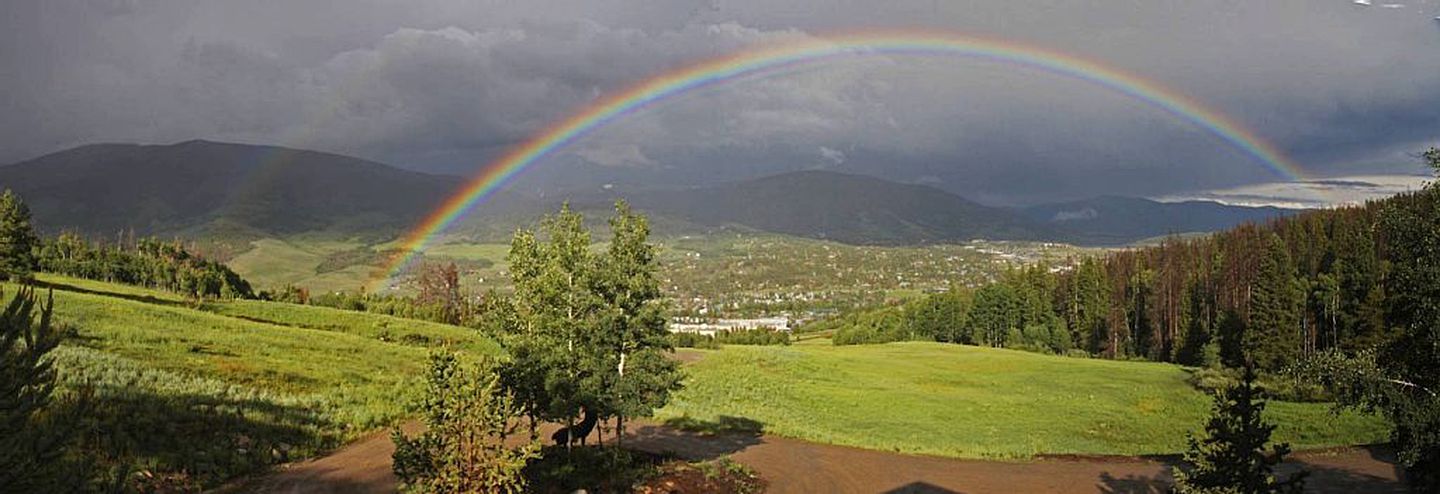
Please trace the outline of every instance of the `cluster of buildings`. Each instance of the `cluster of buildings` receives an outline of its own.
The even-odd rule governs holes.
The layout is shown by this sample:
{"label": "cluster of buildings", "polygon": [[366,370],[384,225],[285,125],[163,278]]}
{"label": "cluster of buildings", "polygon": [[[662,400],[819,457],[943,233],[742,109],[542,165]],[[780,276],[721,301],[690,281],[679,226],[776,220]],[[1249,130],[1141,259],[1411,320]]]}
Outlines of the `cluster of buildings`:
{"label": "cluster of buildings", "polygon": [[675,333],[695,333],[708,336],[714,336],[717,332],[746,330],[764,328],[787,332],[792,330],[792,321],[787,317],[763,317],[761,318],[737,319],[715,319],[707,320],[688,318],[678,318],[670,322],[668,329]]}

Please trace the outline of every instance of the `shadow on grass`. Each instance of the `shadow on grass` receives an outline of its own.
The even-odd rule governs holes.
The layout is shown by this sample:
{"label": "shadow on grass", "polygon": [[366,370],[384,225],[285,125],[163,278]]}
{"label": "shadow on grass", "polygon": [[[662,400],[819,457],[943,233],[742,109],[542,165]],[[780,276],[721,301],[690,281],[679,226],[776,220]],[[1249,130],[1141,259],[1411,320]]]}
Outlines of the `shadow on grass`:
{"label": "shadow on grass", "polygon": [[729,416],[720,416],[716,420],[706,421],[685,417],[668,419],[663,425],[645,425],[636,428],[626,435],[625,446],[653,453],[667,454],[690,461],[712,460],[741,451],[749,447],[760,443],[764,424],[753,419]]}
{"label": "shadow on grass", "polygon": [[189,304],[178,301],[161,299],[148,295],[139,295],[83,288],[67,284],[37,280],[33,282],[35,287],[78,293],[118,298],[143,303],[173,307],[194,308]]}
{"label": "shadow on grass", "polygon": [[714,421],[704,421],[687,416],[667,419],[665,425],[685,431],[710,435],[729,434],[760,435],[763,431],[763,424],[758,421],[744,417],[720,416]]}
{"label": "shadow on grass", "polygon": [[143,482],[147,479],[167,479],[167,487],[186,489],[214,486],[226,480],[261,470],[273,464],[315,454],[337,443],[339,427],[320,411],[255,399],[196,394],[160,394],[119,385],[90,386],[78,444],[79,451],[105,469],[115,472],[131,472],[129,482]]}

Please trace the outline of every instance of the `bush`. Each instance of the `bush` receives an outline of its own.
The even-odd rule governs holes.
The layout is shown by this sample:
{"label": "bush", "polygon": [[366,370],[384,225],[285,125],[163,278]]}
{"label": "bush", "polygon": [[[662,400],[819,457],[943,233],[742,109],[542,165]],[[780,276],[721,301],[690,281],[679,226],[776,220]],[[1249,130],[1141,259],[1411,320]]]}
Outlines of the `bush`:
{"label": "bush", "polygon": [[668,337],[673,347],[682,348],[718,349],[720,346],[713,336],[705,335],[697,333],[685,332],[671,333]]}
{"label": "bush", "polygon": [[[1287,375],[1265,375],[1258,378],[1256,384],[1266,395],[1278,401],[1297,402],[1318,402],[1333,401],[1334,396],[1319,383],[1305,382]],[[1187,382],[1198,390],[1210,393],[1217,393],[1234,387],[1240,382],[1241,372],[1233,368],[1216,368],[1205,367],[1191,370]]]}
{"label": "bush", "polygon": [[909,323],[900,307],[886,307],[862,312],[852,313],[841,316],[831,324],[838,328],[835,332],[831,342],[836,345],[875,344],[909,340],[913,336],[909,328]]}
{"label": "bush", "polygon": [[730,330],[718,331],[713,339],[718,343],[723,344],[746,345],[790,345],[789,333],[762,327],[761,328]]}

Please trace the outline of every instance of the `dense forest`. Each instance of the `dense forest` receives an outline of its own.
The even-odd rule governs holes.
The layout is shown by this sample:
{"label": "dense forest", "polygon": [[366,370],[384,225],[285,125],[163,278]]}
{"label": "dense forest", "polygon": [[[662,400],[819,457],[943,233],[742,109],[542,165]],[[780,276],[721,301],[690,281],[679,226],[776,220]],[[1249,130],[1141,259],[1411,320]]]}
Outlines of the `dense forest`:
{"label": "dense forest", "polygon": [[1154,247],[1115,251],[1102,257],[1081,259],[1062,269],[1035,266],[1009,271],[993,284],[932,295],[898,308],[882,308],[812,325],[811,330],[836,329],[835,344],[857,344],[912,339],[923,339],[1115,358],[1136,358],[1193,365],[1222,364],[1238,367],[1246,357],[1262,370],[1277,370],[1301,357],[1333,349],[1354,353],[1389,340],[1397,323],[1391,313],[1398,295],[1389,283],[1395,274],[1395,253],[1390,244],[1394,233],[1382,227],[1381,216],[1387,211],[1433,211],[1440,206],[1440,190],[1432,189],[1350,207],[1314,211],[1239,227],[1201,238],[1171,238]]}

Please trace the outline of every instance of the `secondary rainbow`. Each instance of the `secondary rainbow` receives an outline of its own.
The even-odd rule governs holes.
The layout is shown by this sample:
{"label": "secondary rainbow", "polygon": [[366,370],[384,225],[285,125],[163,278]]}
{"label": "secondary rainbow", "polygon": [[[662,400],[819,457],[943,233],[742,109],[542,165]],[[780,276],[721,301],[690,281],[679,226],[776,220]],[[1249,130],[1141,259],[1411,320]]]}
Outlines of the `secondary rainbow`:
{"label": "secondary rainbow", "polygon": [[1021,43],[933,31],[905,30],[901,31],[868,31],[810,38],[749,49],[664,73],[599,99],[514,148],[482,170],[402,238],[399,244],[401,251],[383,271],[386,279],[402,271],[444,229],[528,166],[604,125],[668,98],[697,89],[775,70],[849,57],[885,55],[920,56],[952,56],[1008,63],[1092,83],[1138,100],[1204,130],[1290,181],[1303,178],[1301,169],[1272,146],[1241,125],[1189,97],[1151,81],[1087,59]]}

